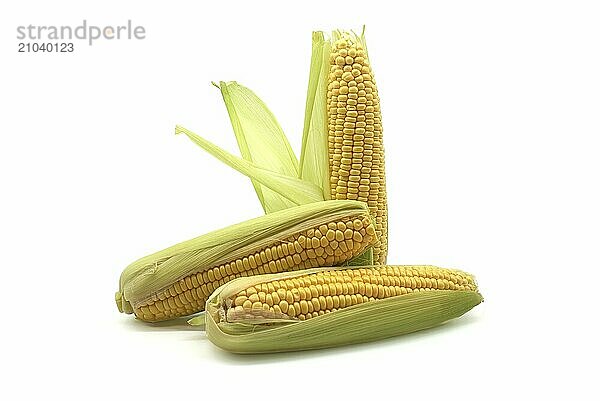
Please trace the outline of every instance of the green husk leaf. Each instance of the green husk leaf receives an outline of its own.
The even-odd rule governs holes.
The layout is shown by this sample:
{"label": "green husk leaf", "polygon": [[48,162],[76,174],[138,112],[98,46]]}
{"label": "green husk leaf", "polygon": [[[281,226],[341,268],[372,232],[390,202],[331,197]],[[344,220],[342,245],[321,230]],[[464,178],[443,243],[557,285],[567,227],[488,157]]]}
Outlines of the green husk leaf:
{"label": "green husk leaf", "polygon": [[[257,324],[220,322],[218,309],[221,301],[221,296],[226,297],[232,292],[260,282],[260,276],[235,280],[217,289],[207,302],[206,325],[206,336],[217,346],[233,353],[260,353],[293,351],[324,348],[378,340],[430,328],[462,315],[481,302],[483,298],[478,292],[472,291],[440,290],[413,293],[361,304],[303,321]],[[324,269],[311,269],[307,272],[319,271]],[[297,274],[293,272],[285,276],[291,277]]]}
{"label": "green husk leaf", "polygon": [[205,314],[201,314],[203,315],[196,316],[188,320],[187,323],[192,326],[198,326],[201,328],[205,328],[206,318]]}
{"label": "green husk leaf", "polygon": [[327,112],[326,98],[328,70],[328,60],[331,49],[330,41],[325,39],[323,32],[313,32],[312,41],[312,50],[309,79],[306,102],[302,146],[300,160],[300,178],[308,181],[321,188],[325,199],[330,199],[329,165],[327,129]]}
{"label": "green husk leaf", "polygon": [[229,153],[216,145],[185,128],[180,126],[176,126],[175,133],[179,134],[183,133],[196,144],[221,161],[236,170],[249,177],[254,181],[271,190],[269,194],[277,193],[279,197],[269,195],[265,201],[269,209],[279,207],[286,205],[287,206],[277,210],[282,210],[288,207],[287,205],[296,206],[297,205],[321,201],[323,200],[322,192],[320,188],[306,181],[301,180],[295,176],[283,174],[263,168],[251,162],[238,157]]}
{"label": "green husk leaf", "polygon": [[346,264],[349,266],[369,266],[373,265],[373,249],[372,247],[368,247],[363,253],[352,259]]}
{"label": "green husk leaf", "polygon": [[[259,168],[278,173],[283,176],[298,177],[298,161],[283,131],[275,117],[261,99],[249,89],[234,81],[232,82],[220,82],[219,88],[222,94],[239,147],[243,159],[252,163]],[[250,175],[251,180],[265,213],[269,213],[287,208],[305,202],[304,198],[291,199],[265,185]]]}
{"label": "green husk leaf", "polygon": [[137,260],[124,269],[120,279],[119,290],[114,296],[120,312],[131,313],[133,305],[164,289],[176,281],[190,274],[208,269],[230,260],[247,255],[275,241],[282,241],[295,233],[344,217],[368,215],[368,209],[365,204],[357,201],[336,200],[317,202],[290,208],[220,229],[170,247]]}
{"label": "green husk leaf", "polygon": [[206,317],[206,313],[202,313],[189,319],[187,322],[189,325],[194,326],[202,330],[205,329]]}

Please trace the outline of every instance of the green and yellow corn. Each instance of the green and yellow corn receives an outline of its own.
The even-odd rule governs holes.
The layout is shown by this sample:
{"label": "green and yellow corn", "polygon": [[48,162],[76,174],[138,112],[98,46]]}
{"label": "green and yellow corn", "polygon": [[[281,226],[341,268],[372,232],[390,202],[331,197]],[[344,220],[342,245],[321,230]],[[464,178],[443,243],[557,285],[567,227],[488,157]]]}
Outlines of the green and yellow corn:
{"label": "green and yellow corn", "polygon": [[176,133],[183,133],[199,146],[223,162],[250,178],[266,214],[295,205],[325,200],[358,200],[366,203],[374,219],[378,241],[372,246],[372,263],[385,265],[387,258],[387,203],[384,152],[380,102],[363,34],[359,36],[350,32],[335,31],[327,40],[323,32],[314,32],[300,159],[296,158],[287,138],[274,116],[256,94],[236,82],[221,82],[217,85],[224,99],[242,158],[231,154],[184,127],[176,126]]}
{"label": "green and yellow corn", "polygon": [[141,259],[128,266],[122,274],[116,300],[119,310],[151,322],[189,315],[206,309],[206,314],[192,318],[190,324],[205,325],[208,338],[219,347],[235,353],[261,353],[323,348],[376,340],[432,327],[464,314],[483,301],[472,275],[461,271],[428,266],[387,266],[388,235],[386,180],[380,102],[363,34],[336,31],[328,38],[321,32],[314,32],[301,153],[298,160],[276,119],[256,94],[235,82],[222,82],[218,84],[230,117],[241,157],[231,154],[184,127],[176,126],[176,133],[183,134],[210,154],[250,178],[266,215],[187,241]]}
{"label": "green and yellow corn", "polygon": [[191,324],[205,324],[207,337],[220,348],[236,353],[256,353],[290,351],[321,348],[375,340],[429,328],[464,314],[482,301],[473,276],[462,271],[431,266],[397,266],[377,265],[368,267],[319,268],[302,271],[252,277],[235,280],[217,289],[208,299],[206,315],[189,320]]}
{"label": "green and yellow corn", "polygon": [[353,201],[323,201],[290,208],[225,228],[176,245],[138,260],[127,267],[122,273],[116,299],[120,312],[133,313],[139,319],[150,322],[160,321],[188,315],[204,310],[206,300],[216,288],[235,278],[325,266],[343,264],[363,253],[367,247],[376,241],[374,222],[365,204]]}

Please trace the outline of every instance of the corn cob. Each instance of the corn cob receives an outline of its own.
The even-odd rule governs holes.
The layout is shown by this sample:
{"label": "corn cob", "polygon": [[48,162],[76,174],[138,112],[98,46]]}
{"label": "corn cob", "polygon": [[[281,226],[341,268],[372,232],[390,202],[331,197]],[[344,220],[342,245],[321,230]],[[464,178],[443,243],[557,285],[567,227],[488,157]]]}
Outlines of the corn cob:
{"label": "corn cob", "polygon": [[350,199],[366,202],[376,222],[376,230],[379,241],[373,248],[374,264],[385,264],[387,256],[387,206],[384,153],[380,106],[378,93],[363,37],[348,33],[334,32],[329,60],[329,69],[327,91],[327,125],[331,199]]}
{"label": "corn cob", "polygon": [[132,313],[141,320],[152,322],[170,319],[195,313],[204,310],[205,302],[214,289],[235,278],[270,273],[341,264],[364,252],[367,247],[376,240],[374,224],[365,205],[361,202],[343,201],[325,201],[300,206],[277,212],[207,234],[174,246],[136,261],[126,268],[121,276],[120,288],[116,295],[117,306],[121,312]]}
{"label": "corn cob", "polygon": [[218,346],[232,352],[243,353],[273,352],[319,348],[375,340],[431,327],[463,314],[482,301],[473,276],[461,271],[428,266],[378,266],[323,268],[238,279],[223,286],[214,292],[208,300],[206,316],[191,319],[190,324],[203,323],[206,318],[206,332],[209,339]]}

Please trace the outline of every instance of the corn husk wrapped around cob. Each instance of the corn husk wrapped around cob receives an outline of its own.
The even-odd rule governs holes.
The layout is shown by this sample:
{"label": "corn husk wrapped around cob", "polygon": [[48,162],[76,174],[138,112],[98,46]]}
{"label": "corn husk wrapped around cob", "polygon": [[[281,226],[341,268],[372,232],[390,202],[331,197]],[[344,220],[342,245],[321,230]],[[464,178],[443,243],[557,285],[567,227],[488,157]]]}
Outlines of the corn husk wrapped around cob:
{"label": "corn husk wrapped around cob", "polygon": [[318,268],[301,271],[236,279],[218,288],[207,301],[206,314],[189,320],[190,324],[205,325],[207,338],[221,348],[234,353],[265,353],[324,348],[372,341],[430,328],[462,315],[483,301],[472,275],[461,271],[430,266],[378,266]]}
{"label": "corn husk wrapped around cob", "polygon": [[[204,310],[205,303],[214,289],[235,278],[260,274],[281,272],[321,266],[339,265],[365,254],[365,250],[376,241],[374,222],[364,203],[353,201],[323,201],[289,208],[221,229],[181,243],[135,261],[123,271],[115,298],[119,312],[134,313],[139,319],[151,322],[165,320],[188,315]],[[372,256],[367,253],[367,261]]]}
{"label": "corn husk wrapped around cob", "polygon": [[186,135],[204,150],[250,178],[265,213],[270,213],[300,204],[333,199],[348,199],[366,202],[375,221],[378,240],[372,247],[373,259],[368,263],[385,264],[387,256],[387,205],[381,113],[378,94],[367,52],[364,33],[360,36],[350,32],[334,31],[329,39],[321,32],[313,32],[312,51],[303,130],[302,151],[298,160],[275,117],[255,93],[236,82],[221,82],[213,85],[220,88],[241,154],[241,158],[231,154],[184,127],[176,126],[176,133]]}

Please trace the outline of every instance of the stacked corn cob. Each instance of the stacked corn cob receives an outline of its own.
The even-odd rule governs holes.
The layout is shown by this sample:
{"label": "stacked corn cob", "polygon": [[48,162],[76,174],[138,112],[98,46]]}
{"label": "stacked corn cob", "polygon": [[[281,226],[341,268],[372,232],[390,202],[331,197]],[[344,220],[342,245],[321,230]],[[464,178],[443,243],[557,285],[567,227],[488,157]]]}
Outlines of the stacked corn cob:
{"label": "stacked corn cob", "polygon": [[427,266],[375,266],[371,268],[357,267],[346,269],[318,271],[311,273],[303,272],[302,275],[270,277],[268,281],[249,286],[231,296],[228,302],[224,302],[221,306],[226,309],[223,315],[228,321],[253,321],[257,318],[278,318],[286,320],[297,318],[301,321],[356,305],[415,292],[435,290],[451,290],[474,291],[476,287],[473,277],[464,272]]}
{"label": "stacked corn cob", "polygon": [[151,322],[165,320],[188,315],[204,310],[205,302],[214,290],[229,281],[239,277],[273,273],[323,266],[334,266],[348,261],[362,253],[376,239],[374,223],[364,203],[352,201],[327,201],[313,203],[287,209],[206,234],[141,259],[128,266],[121,275],[120,288],[116,295],[117,306],[121,312],[134,313],[139,319]]}
{"label": "stacked corn cob", "polygon": [[189,320],[191,324],[206,325],[207,337],[221,348],[240,353],[269,352],[316,348],[368,341],[428,328],[463,314],[482,301],[473,277],[461,271],[427,266],[387,266],[387,205],[384,155],[380,103],[363,35],[336,31],[329,40],[322,32],[314,32],[301,155],[298,161],[272,113],[252,91],[234,82],[214,84],[221,90],[243,158],[232,155],[196,134],[180,126],[175,129],[211,154],[250,178],[267,215],[195,238],[138,260],[124,270],[115,299],[120,312],[133,313],[140,320],[154,322],[189,315],[207,309],[207,313]]}
{"label": "stacked corn cob", "polygon": [[375,340],[432,327],[452,318],[460,316],[482,301],[472,275],[456,270],[444,269],[431,266],[370,266],[366,267],[313,269],[296,272],[260,276],[234,281],[216,290],[207,301],[207,317],[191,319],[192,324],[206,322],[206,332],[209,339],[222,348],[235,353],[277,352],[328,347]]}

